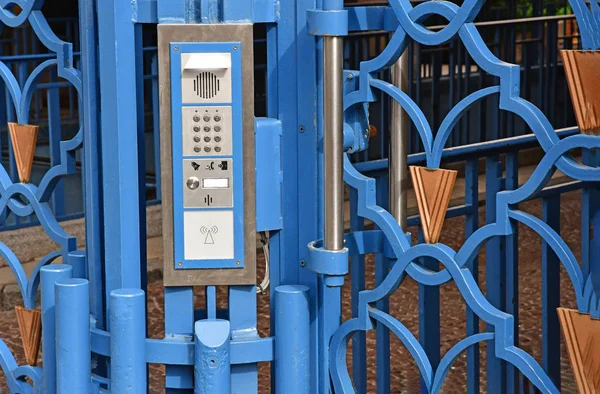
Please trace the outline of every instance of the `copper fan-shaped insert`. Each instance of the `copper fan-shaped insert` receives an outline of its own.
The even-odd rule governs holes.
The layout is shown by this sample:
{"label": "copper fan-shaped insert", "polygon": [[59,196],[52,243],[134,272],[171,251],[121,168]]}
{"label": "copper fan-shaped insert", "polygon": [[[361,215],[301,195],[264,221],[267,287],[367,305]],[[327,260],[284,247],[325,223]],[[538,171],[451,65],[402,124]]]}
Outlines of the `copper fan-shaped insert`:
{"label": "copper fan-shaped insert", "polygon": [[25,125],[9,122],[8,124],[16,163],[20,181],[23,183],[28,183],[30,179],[37,140],[39,126]]}
{"label": "copper fan-shaped insert", "polygon": [[600,51],[561,50],[561,52],[570,93],[579,128],[581,132],[587,134],[600,135],[600,90],[598,84],[600,80]]}
{"label": "copper fan-shaped insert", "polygon": [[410,166],[410,170],[416,196],[424,236],[427,243],[437,243],[439,239],[457,175],[457,171],[453,170],[436,169],[414,166]]}
{"label": "copper fan-shaped insert", "polygon": [[41,312],[38,310],[28,310],[20,306],[16,306],[15,309],[20,333],[24,349],[27,365],[36,366],[40,348],[41,336]]}
{"label": "copper fan-shaped insert", "polygon": [[593,319],[587,314],[583,314],[575,310],[559,308],[557,310],[566,344],[572,366],[575,376],[579,392],[583,394],[592,394],[600,392],[600,320]]}

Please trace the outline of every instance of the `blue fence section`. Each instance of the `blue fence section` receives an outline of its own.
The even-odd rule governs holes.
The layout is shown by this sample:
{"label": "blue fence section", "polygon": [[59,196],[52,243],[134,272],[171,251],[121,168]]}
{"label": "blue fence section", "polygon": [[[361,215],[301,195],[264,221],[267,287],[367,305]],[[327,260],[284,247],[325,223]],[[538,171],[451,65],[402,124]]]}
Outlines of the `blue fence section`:
{"label": "blue fence section", "polygon": [[[561,60],[557,50],[561,48],[579,48],[580,42],[577,27],[566,1],[562,2],[537,1],[531,4],[486,5],[476,25],[489,48],[501,59],[521,65],[521,87],[524,97],[542,109],[556,129],[575,125]],[[473,91],[494,84],[495,78],[481,71],[465,50],[459,39],[434,48],[422,47],[412,41],[409,47],[409,94],[420,105],[435,130],[448,110]],[[32,180],[35,184],[47,169],[57,162],[59,140],[75,135],[79,125],[77,96],[73,86],[49,73],[34,93],[31,122],[41,127]],[[143,55],[146,201],[150,204],[160,202],[160,165],[158,125],[158,94],[156,36],[154,25],[143,27]],[[497,99],[482,100],[478,108],[460,121],[447,144],[450,147],[526,134],[530,132],[520,119],[498,110]],[[12,68],[21,83],[35,66],[50,58],[29,26],[5,30],[0,47],[0,60]],[[81,174],[81,158],[78,153],[77,172],[64,178],[52,197],[51,204],[59,221],[83,216],[83,180]],[[386,158],[388,154],[388,126],[390,99],[381,92],[380,100],[370,106],[370,123],[378,133],[371,139],[369,150],[352,155],[355,162]],[[391,34],[385,32],[351,33],[345,43],[345,67],[355,70],[360,62],[375,57],[388,43]],[[257,25],[255,31],[256,116],[266,116],[266,102],[266,30],[264,25]],[[49,21],[57,34],[67,42],[73,42],[77,62],[79,42],[77,19],[59,18]],[[14,180],[18,178],[6,127],[0,133],[1,162]],[[0,218],[0,231],[38,224],[34,216],[23,218],[7,214]],[[7,89],[0,86],[0,125],[14,118]],[[409,153],[420,153],[423,149],[412,126],[409,136]],[[440,29],[434,24],[442,21],[432,20],[432,30]]]}

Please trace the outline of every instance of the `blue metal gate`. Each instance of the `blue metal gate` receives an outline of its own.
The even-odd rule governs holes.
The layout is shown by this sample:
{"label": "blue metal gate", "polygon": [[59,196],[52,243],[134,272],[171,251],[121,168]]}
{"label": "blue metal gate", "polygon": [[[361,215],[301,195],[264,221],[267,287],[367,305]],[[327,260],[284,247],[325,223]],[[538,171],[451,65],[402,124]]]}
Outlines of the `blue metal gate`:
{"label": "blue metal gate", "polygon": [[[20,150],[8,149],[10,165],[0,167],[0,216],[35,217],[59,249],[42,258],[29,276],[13,251],[0,241],[0,254],[16,276],[24,304],[19,321],[31,365],[18,365],[7,344],[0,339],[0,365],[11,393],[141,393],[149,390],[149,364],[165,365],[163,389],[168,393],[259,393],[259,363],[270,362],[270,391],[280,393],[369,392],[367,332],[375,331],[376,392],[392,392],[390,333],[408,350],[418,369],[421,388],[407,388],[408,392],[438,393],[459,354],[467,352],[466,392],[479,393],[484,370],[488,393],[524,392],[532,385],[543,393],[557,393],[561,390],[560,335],[555,309],[560,306],[558,277],[562,266],[571,281],[579,312],[600,318],[598,264],[599,238],[591,236],[600,217],[597,194],[599,137],[580,134],[576,127],[555,129],[544,112],[521,96],[521,67],[503,61],[485,44],[475,20],[485,0],[466,0],[461,6],[445,1],[426,1],[413,6],[408,0],[391,0],[385,5],[344,5],[342,0],[142,0],[134,2],[115,0],[79,1],[80,51],[56,35],[42,12],[43,1],[19,0],[0,5],[0,19],[6,29],[29,25],[49,53],[36,67],[14,69],[0,61],[0,75],[7,92],[5,121],[23,126],[32,123],[33,92],[43,83],[50,103],[66,81],[77,93],[79,130],[63,141],[50,131],[51,166],[38,181],[16,180]],[[160,338],[148,337],[146,225],[145,79],[148,75],[143,37],[158,26],[176,30],[183,25],[264,25],[266,31],[265,116],[254,119],[254,150],[218,156],[222,171],[250,155],[256,158],[242,170],[256,203],[250,231],[235,234],[253,245],[255,229],[265,249],[266,281],[257,286],[252,270],[250,282],[230,274],[234,269],[255,270],[251,256],[229,258],[231,266],[202,267],[179,275],[189,259],[175,260],[177,207],[170,163],[151,187],[162,188],[165,246],[164,331]],[[389,190],[399,151],[404,151],[401,165],[419,165],[433,170],[445,166],[460,167],[464,175],[464,201],[448,209],[447,217],[465,216],[466,237],[457,251],[442,243],[426,244],[420,215],[406,218],[406,211],[395,206],[407,188],[405,178],[399,190]],[[414,98],[420,94],[400,85],[402,60],[421,78],[421,60],[406,54],[409,47],[436,47],[450,42],[460,46],[485,77],[475,91],[468,82],[463,92],[451,93],[447,114],[431,114]],[[518,225],[529,227],[543,239],[542,362],[519,347]],[[440,286],[453,282],[466,305],[465,337],[441,355]],[[78,162],[83,176],[85,249],[58,224],[63,212],[57,194],[69,193],[62,181],[78,171]],[[560,194],[582,189],[582,255],[580,262],[560,234]],[[189,67],[178,62],[173,70],[161,57],[153,59],[150,74],[160,73],[161,82],[151,86],[154,96],[161,94],[162,138],[175,132],[176,120],[177,100],[165,78]],[[349,33],[374,32],[387,37],[382,48],[352,69],[343,69],[344,40]],[[595,50],[600,46],[600,12],[596,1],[572,0],[584,49]],[[410,278],[418,283],[419,332],[416,336],[389,305],[389,300]],[[541,160],[525,182],[519,182],[519,151],[541,147]],[[258,335],[257,300],[269,282],[270,336]],[[487,121],[470,122],[464,118],[470,109],[489,114],[494,132],[476,131],[477,139],[453,137],[458,129],[484,129]],[[228,37],[218,51],[231,53],[230,68],[240,50],[247,54],[246,37]],[[479,226],[479,162],[485,162],[485,225]],[[171,57],[197,42],[183,34],[166,42]],[[414,134],[387,153],[387,139],[408,128],[393,122],[409,122]],[[234,89],[231,144],[245,111],[236,112],[235,102],[251,100]],[[542,199],[543,219],[519,210],[519,204],[532,199]],[[478,254],[485,244],[486,293],[479,284]],[[210,114],[204,130],[217,142],[219,115]],[[517,122],[532,133],[514,136],[497,128]],[[199,229],[208,245],[221,230],[210,226]],[[344,178],[348,191],[349,231],[344,231]],[[547,186],[557,170],[572,180],[559,185]],[[382,143],[376,160],[369,160],[369,144]],[[486,343],[486,367],[481,369],[479,345]],[[170,149],[162,149],[163,163],[175,162]],[[364,262],[367,255],[376,256],[372,273]],[[155,100],[153,123],[158,128],[159,100]],[[48,105],[48,112],[56,119],[61,109]],[[374,285],[367,287],[364,276],[374,274]],[[245,124],[239,132],[246,136],[253,129]],[[43,368],[35,366],[40,347]],[[232,84],[250,83],[239,75]],[[380,136],[371,135],[375,122]],[[213,203],[207,194],[205,210]],[[420,226],[411,236],[408,227]],[[582,163],[574,158],[581,151]]]}

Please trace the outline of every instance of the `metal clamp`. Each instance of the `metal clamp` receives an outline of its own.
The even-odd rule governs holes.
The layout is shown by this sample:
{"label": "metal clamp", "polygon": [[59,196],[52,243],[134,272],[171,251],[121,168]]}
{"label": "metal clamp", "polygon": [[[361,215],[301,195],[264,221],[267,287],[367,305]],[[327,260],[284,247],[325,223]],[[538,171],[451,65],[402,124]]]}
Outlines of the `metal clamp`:
{"label": "metal clamp", "polygon": [[309,35],[318,36],[344,36],[348,35],[348,12],[345,10],[307,10],[307,30]]}
{"label": "metal clamp", "polygon": [[315,241],[308,244],[309,252],[309,257],[305,268],[319,274],[325,275],[325,285],[332,287],[338,287],[343,285],[344,281],[344,276],[348,274],[348,259],[349,253],[348,248],[345,247],[340,250],[325,250],[323,244],[323,240]]}

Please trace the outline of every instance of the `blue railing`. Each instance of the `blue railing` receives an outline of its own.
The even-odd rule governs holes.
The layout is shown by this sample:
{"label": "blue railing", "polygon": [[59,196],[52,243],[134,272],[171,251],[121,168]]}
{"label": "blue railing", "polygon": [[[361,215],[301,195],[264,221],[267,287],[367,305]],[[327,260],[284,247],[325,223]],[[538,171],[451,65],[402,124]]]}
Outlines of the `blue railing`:
{"label": "blue railing", "polygon": [[[508,12],[509,6],[504,8],[491,8],[483,13],[488,21],[479,22],[478,27],[491,50],[503,60],[521,64],[522,94],[545,112],[555,127],[567,127],[575,124],[558,49],[579,47],[579,41],[573,15],[529,17],[506,20],[494,20],[533,12],[525,10]],[[448,110],[472,91],[493,83],[493,78],[480,71],[468,56],[459,40],[436,48],[423,48],[411,43],[409,50],[410,77],[409,94],[422,107],[434,130]],[[40,125],[40,133],[31,182],[36,183],[45,171],[57,161],[59,141],[75,134],[79,124],[77,93],[71,85],[56,78],[55,74],[49,73],[39,85],[33,97],[31,122]],[[153,29],[144,30],[143,41],[144,79],[146,199],[150,204],[160,202],[160,168],[158,124],[158,96],[156,38]],[[526,134],[528,131],[520,120],[511,115],[498,112],[497,97],[481,101],[478,108],[462,118],[446,147],[452,147]],[[21,84],[35,66],[53,55],[40,52],[42,47],[29,27],[7,29],[0,37],[0,60],[12,68]],[[52,206],[59,221],[83,216],[83,181],[80,168],[81,157],[77,157],[77,172],[61,181],[52,198]],[[381,100],[370,106],[370,123],[378,130],[367,151],[354,154],[352,159],[357,162],[387,158],[388,152],[388,124],[390,103],[389,98],[382,94]],[[345,55],[347,68],[356,69],[359,62],[376,56],[387,44],[389,34],[385,32],[353,33],[346,41]],[[264,116],[266,111],[266,43],[264,26],[256,25],[255,46],[256,116]],[[66,41],[74,43],[75,58],[78,62],[78,24],[76,19],[62,18],[50,22]],[[0,129],[1,162],[16,181],[17,173],[6,127]],[[6,214],[0,217],[0,231],[38,224],[35,217],[21,218]],[[15,119],[8,91],[0,84],[0,125]],[[410,153],[419,153],[423,148],[412,129],[409,135]],[[549,12],[548,2],[539,2],[545,4],[532,14]]]}

